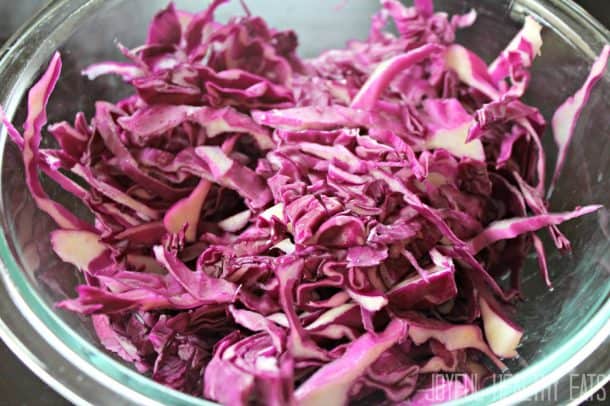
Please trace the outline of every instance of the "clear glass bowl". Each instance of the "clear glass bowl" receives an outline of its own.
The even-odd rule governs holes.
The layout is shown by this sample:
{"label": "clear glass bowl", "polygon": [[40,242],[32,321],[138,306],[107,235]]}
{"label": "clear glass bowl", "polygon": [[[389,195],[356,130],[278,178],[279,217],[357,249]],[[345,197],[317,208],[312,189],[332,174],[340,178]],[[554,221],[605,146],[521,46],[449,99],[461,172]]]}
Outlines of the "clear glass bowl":
{"label": "clear glass bowl", "polygon": [[[209,403],[159,385],[106,353],[99,345],[87,319],[54,308],[55,301],[72,295],[79,276],[55,257],[48,244],[48,232],[54,228],[49,218],[37,210],[26,188],[20,155],[3,130],[0,139],[1,174],[0,246],[2,282],[0,286],[0,336],[35,373],[70,400],[80,404],[202,404]],[[529,259],[523,282],[528,300],[520,305],[519,320],[526,330],[519,359],[510,364],[513,375],[454,404],[516,403],[563,404],[581,400],[606,382],[610,368],[610,237],[608,233],[608,210],[566,224],[563,228],[574,244],[573,254],[565,258],[553,253],[548,260],[555,289],[548,292],[539,276],[533,259]],[[166,1],[128,0],[60,0],[49,3],[5,45],[0,55],[0,102],[17,124],[23,121],[24,94],[58,47],[64,55],[64,70],[48,111],[50,122],[71,118],[78,110],[90,113],[95,99],[117,100],[129,90],[115,78],[106,78],[91,82],[78,74],[90,62],[121,57],[114,45],[115,39],[128,46],[142,44],[150,18]],[[583,82],[591,63],[610,36],[602,26],[572,2],[556,0],[436,0],[437,8],[453,13],[475,8],[480,12],[476,25],[460,33],[458,40],[489,60],[495,56],[518,30],[525,14],[532,14],[545,25],[543,54],[534,64],[532,86],[526,98],[549,118],[555,108]],[[610,80],[608,75],[599,83],[581,117],[563,175],[550,203],[553,210],[569,209],[578,204],[600,203],[610,208],[610,97]],[[347,39],[366,36],[370,16],[378,7],[377,0],[348,1],[340,11],[335,9],[341,0],[249,0],[252,11],[267,18],[273,26],[295,28],[300,37],[302,56],[311,56],[326,48],[342,46]],[[200,1],[176,1],[180,8],[193,9],[203,6]],[[236,1],[220,12],[222,18],[240,11]],[[545,140],[551,166],[554,162],[552,136],[547,134]],[[54,198],[65,199],[59,189],[45,185]],[[68,198],[63,202],[78,211],[82,208]]]}

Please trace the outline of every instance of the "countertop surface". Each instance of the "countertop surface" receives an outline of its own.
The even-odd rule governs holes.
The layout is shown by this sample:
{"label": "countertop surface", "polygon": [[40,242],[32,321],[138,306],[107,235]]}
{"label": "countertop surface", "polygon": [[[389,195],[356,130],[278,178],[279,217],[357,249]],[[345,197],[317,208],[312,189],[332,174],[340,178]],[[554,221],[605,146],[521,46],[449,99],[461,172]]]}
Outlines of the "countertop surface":
{"label": "countertop surface", "polygon": [[[34,375],[12,354],[0,340],[0,405],[51,405],[56,406],[69,405],[70,403],[57,394]],[[30,18],[41,5],[46,2],[39,0],[0,0],[0,16],[2,16],[2,23],[0,23],[0,45],[6,39],[22,24]],[[608,27],[610,27],[610,0],[582,0],[576,1]],[[604,399],[610,402],[610,385],[606,385],[603,395]],[[598,402],[591,403],[608,404],[604,401]]]}

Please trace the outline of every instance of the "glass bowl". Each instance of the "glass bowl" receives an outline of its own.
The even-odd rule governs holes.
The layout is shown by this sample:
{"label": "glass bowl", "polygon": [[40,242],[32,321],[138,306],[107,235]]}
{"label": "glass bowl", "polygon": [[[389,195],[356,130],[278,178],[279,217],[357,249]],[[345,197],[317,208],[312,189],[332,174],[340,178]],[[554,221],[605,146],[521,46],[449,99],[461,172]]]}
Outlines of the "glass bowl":
{"label": "glass bowl", "polygon": [[[210,403],[161,386],[108,354],[100,346],[86,318],[54,308],[55,301],[72,296],[79,277],[74,270],[60,262],[50,250],[47,233],[55,227],[46,215],[37,210],[25,186],[23,166],[17,148],[7,142],[3,127],[0,137],[1,174],[0,245],[2,283],[0,287],[0,334],[9,347],[40,377],[68,399],[76,404],[169,404],[198,405]],[[582,401],[607,381],[610,368],[610,240],[607,209],[569,223],[562,228],[574,244],[571,256],[551,255],[548,260],[555,289],[549,292],[540,277],[533,258],[529,258],[522,282],[528,299],[520,305],[519,320],[527,332],[519,349],[520,358],[510,362],[511,377],[504,376],[488,388],[453,403],[458,404],[518,403],[563,404]],[[95,61],[121,58],[113,42],[117,40],[129,47],[143,43],[147,25],[155,11],[166,5],[165,1],[131,0],[60,0],[50,2],[5,45],[0,54],[0,103],[16,124],[24,121],[24,95],[57,48],[64,54],[64,69],[49,109],[49,122],[72,118],[78,110],[90,114],[95,99],[117,100],[129,90],[115,78],[103,78],[92,82],[80,76],[80,69]],[[549,118],[558,105],[582,84],[593,59],[610,39],[608,31],[571,1],[549,0],[436,0],[437,8],[454,14],[476,8],[480,15],[475,26],[459,33],[458,40],[490,61],[519,29],[524,16],[529,14],[545,25],[543,54],[534,63],[532,85],[525,99]],[[607,74],[598,84],[582,114],[561,180],[551,198],[551,209],[559,212],[580,205],[598,203],[610,208],[610,97],[610,79]],[[252,11],[267,18],[273,27],[294,28],[300,36],[302,56],[312,56],[327,48],[342,46],[348,39],[366,37],[370,15],[379,7],[376,0],[347,1],[339,11],[340,0],[249,0]],[[81,208],[51,185],[45,185],[50,194],[76,210]],[[176,1],[178,8],[195,10],[205,5],[198,1]],[[240,12],[236,0],[219,12],[221,18]],[[552,168],[554,148],[551,133],[544,139]]]}

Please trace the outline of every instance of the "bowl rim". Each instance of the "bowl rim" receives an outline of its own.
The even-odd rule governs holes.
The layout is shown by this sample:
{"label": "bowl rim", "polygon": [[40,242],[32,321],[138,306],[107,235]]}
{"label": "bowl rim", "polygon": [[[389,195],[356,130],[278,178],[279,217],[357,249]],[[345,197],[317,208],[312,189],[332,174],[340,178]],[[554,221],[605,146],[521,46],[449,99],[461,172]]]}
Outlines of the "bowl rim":
{"label": "bowl rim", "polygon": [[[213,402],[191,396],[166,387],[124,365],[90,343],[73,330],[38,296],[25,277],[11,252],[6,233],[0,233],[0,336],[11,350],[37,375],[56,391],[75,404],[107,403],[112,400],[137,404],[158,404],[213,405]],[[0,77],[19,74],[19,79],[11,89],[0,89],[0,99],[9,118],[13,116],[22,97],[37,73],[38,67],[46,63],[51,53],[59,44],[41,41],[52,33],[69,33],[75,28],[80,17],[91,14],[97,9],[121,0],[54,0],[45,6],[7,41],[0,51]],[[550,385],[561,383],[571,371],[577,371],[591,359],[594,351],[601,346],[610,349],[610,301],[606,301],[587,325],[555,350],[552,356],[547,356],[508,379],[450,403],[456,405],[501,403],[510,404],[529,398]],[[610,32],[587,12],[571,0],[511,0],[511,10],[521,17],[528,12],[540,19],[543,24],[558,33],[592,60],[604,44],[610,43]],[[0,166],[4,155],[6,140],[6,129],[2,126],[0,130]],[[594,388],[569,401],[575,403],[587,397]],[[91,387],[104,387],[102,395],[91,393]],[[610,364],[601,373],[609,378]],[[53,373],[58,366],[64,370],[58,375]],[[4,212],[3,204],[0,200],[0,212]],[[19,57],[28,61],[19,63]],[[41,51],[45,44],[49,49]]]}

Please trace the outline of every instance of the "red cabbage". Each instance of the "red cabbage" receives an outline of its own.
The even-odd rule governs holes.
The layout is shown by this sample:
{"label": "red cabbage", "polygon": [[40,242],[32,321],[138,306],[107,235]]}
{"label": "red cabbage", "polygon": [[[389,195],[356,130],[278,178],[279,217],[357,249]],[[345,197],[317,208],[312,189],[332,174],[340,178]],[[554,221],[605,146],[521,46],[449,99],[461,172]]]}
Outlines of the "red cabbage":
{"label": "red cabbage", "polygon": [[[541,139],[546,123],[538,109],[520,100],[532,78],[529,71],[541,47],[541,26],[528,16],[520,32],[489,66],[476,54],[455,42],[455,30],[475,23],[475,11],[457,17],[434,11],[432,0],[417,0],[412,8],[393,0],[382,0],[366,41],[350,40],[344,49],[329,50],[314,59],[299,59],[295,32],[276,30],[248,12],[223,24],[214,19],[214,11],[228,0],[217,0],[197,15],[176,10],[172,3],[153,18],[145,44],[132,50],[118,46],[128,61],[95,63],[82,71],[91,79],[107,74],[119,75],[134,90],[132,95],[115,103],[99,101],[89,122],[81,112],[72,123],[62,122],[47,127],[60,148],[40,149],[47,103],[60,74],[61,58],[55,53],[48,68],[30,91],[23,137],[0,108],[0,118],[23,157],[27,184],[38,207],[52,218],[59,228],[49,236],[57,257],[82,271],[86,282],[77,288],[77,297],[58,303],[59,308],[90,315],[101,345],[158,382],[181,391],[230,405],[383,402],[387,404],[428,404],[462,397],[478,389],[482,377],[507,369],[501,358],[515,357],[524,332],[517,322],[516,299],[524,298],[519,283],[525,258],[534,249],[546,285],[551,286],[543,243],[536,232],[546,227],[559,251],[569,251],[570,244],[557,225],[600,209],[592,204],[565,213],[549,213],[543,191],[546,162]],[[603,75],[610,51],[606,46],[582,89],[556,112],[552,124],[560,151],[553,182],[557,180],[575,124],[595,82]],[[91,211],[91,219],[81,219],[47,196],[37,173],[42,172]],[[399,35],[383,30],[391,17]],[[444,373],[458,373],[461,379],[451,379]],[[508,287],[498,282],[508,276]]]}
{"label": "red cabbage", "polygon": [[603,76],[606,70],[610,56],[610,45],[606,45],[598,58],[592,66],[591,71],[582,87],[572,96],[565,101],[556,111],[551,121],[552,125],[554,138],[559,150],[555,169],[551,185],[550,192],[557,181],[566,159],[567,150],[581,112],[588,100],[593,87]]}
{"label": "red cabbage", "polygon": [[297,388],[295,392],[296,401],[302,405],[317,405],[323,402],[328,402],[332,404],[346,404],[349,398],[349,393],[355,380],[359,378],[371,364],[373,364],[382,353],[405,338],[407,325],[403,320],[393,320],[382,333],[378,334],[365,333],[350,344],[339,358],[325,365],[314,373],[311,377]]}

